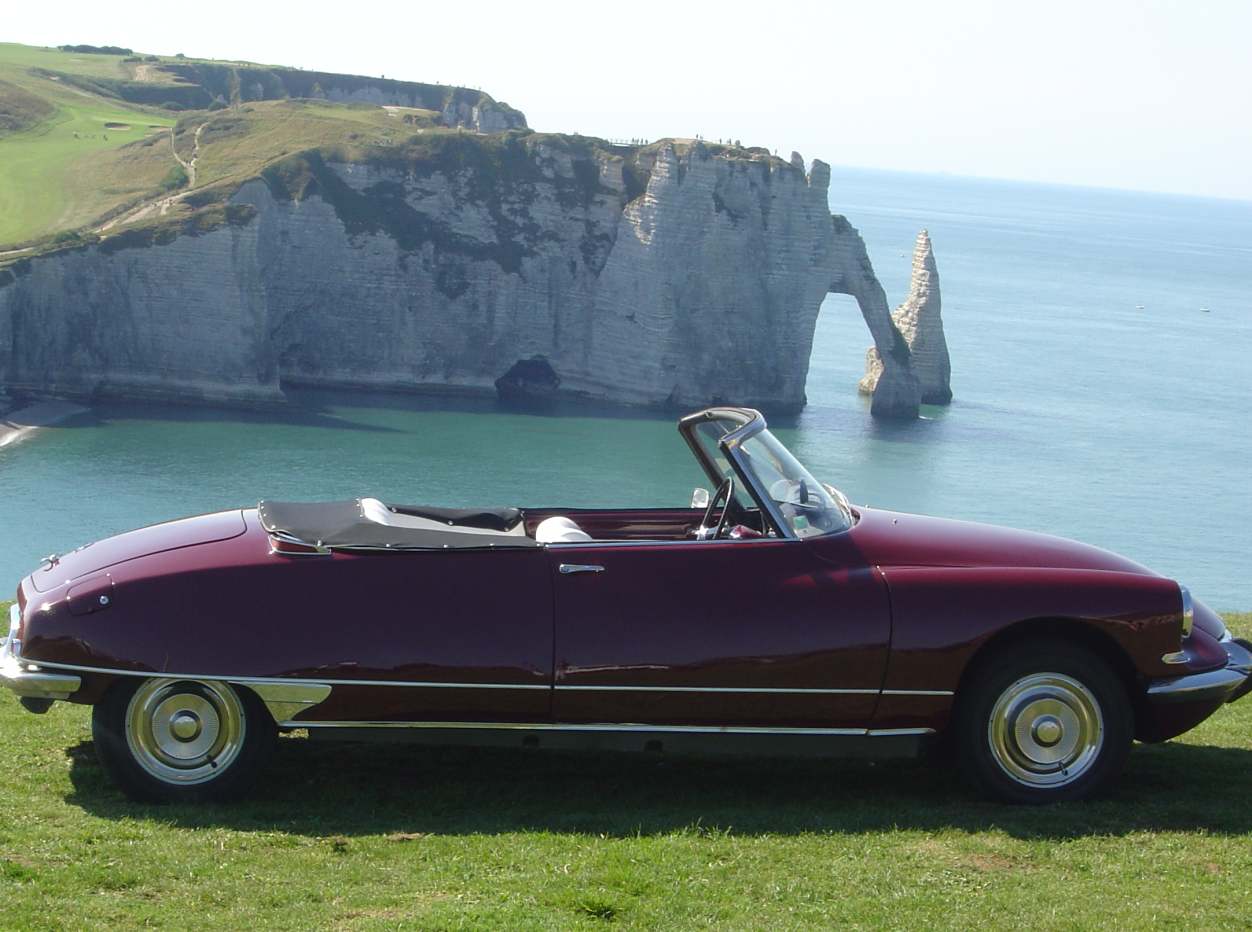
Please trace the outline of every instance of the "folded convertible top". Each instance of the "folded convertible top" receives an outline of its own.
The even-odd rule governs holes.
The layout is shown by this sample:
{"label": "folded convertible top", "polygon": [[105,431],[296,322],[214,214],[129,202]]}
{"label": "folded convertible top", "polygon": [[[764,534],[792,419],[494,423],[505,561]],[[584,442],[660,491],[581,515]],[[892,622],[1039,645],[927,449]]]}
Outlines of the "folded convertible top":
{"label": "folded convertible top", "polygon": [[258,507],[259,517],[266,531],[288,540],[312,546],[336,549],[399,550],[490,549],[528,549],[542,546],[523,532],[522,513],[519,509],[450,509],[427,507],[384,505],[372,499],[355,499],[333,503],[297,503],[262,501]]}

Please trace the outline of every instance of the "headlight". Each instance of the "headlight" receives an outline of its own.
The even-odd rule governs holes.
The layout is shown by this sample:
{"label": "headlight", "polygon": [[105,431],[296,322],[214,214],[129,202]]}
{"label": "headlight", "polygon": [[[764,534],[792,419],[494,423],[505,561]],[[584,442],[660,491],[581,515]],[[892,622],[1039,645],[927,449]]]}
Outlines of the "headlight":
{"label": "headlight", "polygon": [[1182,634],[1184,638],[1188,637],[1191,633],[1194,621],[1194,610],[1192,597],[1188,589],[1180,585],[1183,607]]}

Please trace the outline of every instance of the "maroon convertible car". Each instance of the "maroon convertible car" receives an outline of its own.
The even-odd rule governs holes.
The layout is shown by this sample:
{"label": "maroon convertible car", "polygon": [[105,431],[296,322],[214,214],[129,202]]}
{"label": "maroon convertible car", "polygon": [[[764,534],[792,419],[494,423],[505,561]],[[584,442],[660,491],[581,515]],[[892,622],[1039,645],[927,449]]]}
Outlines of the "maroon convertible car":
{"label": "maroon convertible car", "polygon": [[257,780],[280,730],[306,728],[311,739],[400,739],[437,743],[773,754],[911,756],[946,739],[977,789],[1000,800],[1035,803],[1084,797],[1111,787],[1135,740],[1160,742],[1186,731],[1252,687],[1250,644],[1230,639],[1220,618],[1177,584],[1107,551],[1039,534],[852,506],[838,491],[815,480],[768,431],[758,411],[721,406],[684,417],[678,427],[717,491],[696,490],[689,508],[633,510],[508,509],[464,510],[390,505],[368,498],[329,504],[269,503],[142,528],[54,558],[22,581],[0,657],[0,679],[34,713],[60,699],[93,705],[93,740],[103,766],[128,795],[143,800],[223,799],[238,795]]}

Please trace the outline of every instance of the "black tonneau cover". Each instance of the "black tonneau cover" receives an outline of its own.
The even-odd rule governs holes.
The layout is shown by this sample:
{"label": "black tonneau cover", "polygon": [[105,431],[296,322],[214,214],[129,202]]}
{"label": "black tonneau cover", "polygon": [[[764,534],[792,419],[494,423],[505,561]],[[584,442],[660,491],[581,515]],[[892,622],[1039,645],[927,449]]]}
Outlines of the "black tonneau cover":
{"label": "black tonneau cover", "polygon": [[[380,523],[367,517],[361,498],[336,503],[297,503],[262,501],[257,508],[260,519],[266,531],[282,538],[313,546],[338,549],[401,550],[486,549],[523,549],[541,547],[539,543],[521,533],[522,512],[518,509],[449,509],[429,507],[387,505],[386,509],[401,526]],[[415,526],[402,526],[406,520]]]}

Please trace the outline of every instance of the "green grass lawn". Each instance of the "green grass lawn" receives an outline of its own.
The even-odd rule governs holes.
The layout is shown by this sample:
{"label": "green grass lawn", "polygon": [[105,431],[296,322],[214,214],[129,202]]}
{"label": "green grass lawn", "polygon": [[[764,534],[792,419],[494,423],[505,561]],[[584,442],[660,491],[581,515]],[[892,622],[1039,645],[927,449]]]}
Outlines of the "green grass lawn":
{"label": "green grass lawn", "polygon": [[[103,99],[57,102],[57,111],[32,129],[0,138],[0,248],[59,231],[85,228],[109,209],[158,195],[157,186],[177,163],[165,134],[178,123],[175,114],[102,106]],[[196,126],[207,124],[200,138],[197,187],[223,180],[248,178],[279,157],[301,149],[349,142],[356,136],[364,144],[379,138],[409,136],[417,130],[381,110],[352,109],[336,105],[306,106],[285,102],[259,102],[242,111],[194,114],[184,125],[188,127],[178,138],[180,156],[191,158]],[[134,145],[159,133],[161,137],[151,146]]]}
{"label": "green grass lawn", "polygon": [[[105,211],[150,194],[175,162],[168,146],[122,148],[175,125],[176,114],[92,95],[29,70],[43,69],[88,77],[127,78],[130,72],[119,56],[77,54],[0,42],[0,78],[42,97],[54,106],[54,112],[32,129],[0,138],[0,248],[64,230],[84,227]],[[129,127],[109,129],[107,123]]]}
{"label": "green grass lawn", "polygon": [[[0,139],[0,243],[17,243],[52,232],[82,227],[115,205],[139,198],[150,192],[175,163],[167,141],[118,153],[121,147],[173,126],[175,118],[117,108],[104,108],[85,101],[81,104],[61,103],[56,113],[31,130]],[[129,126],[124,130],[106,128],[109,123]]]}
{"label": "green grass lawn", "polygon": [[[434,112],[408,110],[393,116],[383,109],[307,101],[267,101],[227,110],[178,113],[90,93],[56,77],[52,72],[95,79],[131,80],[139,68],[153,68],[151,62],[125,62],[122,56],[71,53],[0,42],[0,79],[48,102],[53,110],[34,127],[0,136],[0,252],[68,230],[83,231],[94,228],[105,215],[162,195],[162,183],[177,164],[166,133],[177,125],[184,129],[175,139],[184,160],[193,156],[195,128],[203,124],[197,163],[197,187],[223,181],[236,183],[256,175],[263,167],[292,152],[331,145],[367,146],[391,138],[405,138],[419,132],[448,132],[434,127]],[[174,214],[190,212],[180,206]]]}
{"label": "green grass lawn", "polygon": [[0,76],[13,80],[5,72],[15,73],[37,68],[89,77],[127,78],[130,73],[122,61],[125,56],[67,52],[59,49],[0,42]]}
{"label": "green grass lawn", "polygon": [[[285,737],[258,791],[237,805],[148,807],[125,802],[94,761],[87,709],[59,703],[44,717],[31,716],[6,694],[0,701],[0,929],[164,928],[333,930],[750,929],[1247,929],[1252,926],[1252,700],[1231,706],[1179,741],[1135,748],[1120,788],[1111,800],[1031,809],[982,802],[946,767],[911,761],[851,762],[326,745]],[[1227,616],[1236,630],[1249,634],[1252,616]]]}
{"label": "green grass lawn", "polygon": [[[200,154],[197,164],[197,184],[201,187],[215,182],[244,179],[256,176],[266,165],[285,155],[307,149],[346,144],[367,145],[376,140],[405,138],[421,131],[392,117],[383,109],[360,109],[332,104],[285,101],[269,101],[251,104],[245,109],[208,114],[193,119],[207,123],[200,137]],[[449,133],[448,129],[437,129],[430,132]]]}

